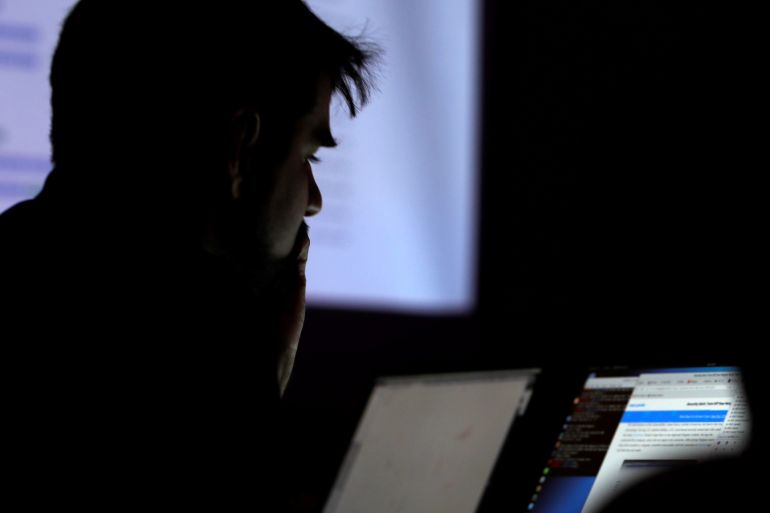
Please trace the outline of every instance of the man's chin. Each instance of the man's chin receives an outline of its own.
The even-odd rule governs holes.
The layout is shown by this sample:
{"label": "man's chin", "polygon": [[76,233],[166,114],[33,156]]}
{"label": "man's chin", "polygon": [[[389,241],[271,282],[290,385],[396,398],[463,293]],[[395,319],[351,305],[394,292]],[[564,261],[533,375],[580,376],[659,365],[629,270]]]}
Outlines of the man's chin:
{"label": "man's chin", "polygon": [[276,245],[264,244],[264,238],[256,237],[252,238],[245,244],[241,244],[233,256],[238,267],[248,275],[253,287],[265,290],[276,285],[280,285],[281,281],[295,278],[298,273],[302,274],[306,263],[310,244],[307,225],[303,222],[298,229],[295,237],[291,245],[285,244],[283,249],[279,250]]}

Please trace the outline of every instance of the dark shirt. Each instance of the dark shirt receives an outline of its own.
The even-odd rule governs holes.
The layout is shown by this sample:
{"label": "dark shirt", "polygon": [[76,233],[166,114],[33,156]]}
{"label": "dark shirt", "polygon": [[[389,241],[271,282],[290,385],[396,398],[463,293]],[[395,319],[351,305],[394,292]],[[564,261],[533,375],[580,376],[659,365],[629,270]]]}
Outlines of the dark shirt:
{"label": "dark shirt", "polygon": [[280,511],[274,504],[281,496],[279,394],[270,334],[260,332],[262,303],[223,263],[175,237],[142,225],[138,230],[104,203],[70,205],[66,196],[55,197],[44,190],[36,199],[19,204],[0,216],[0,273],[2,277],[2,350],[4,411],[3,464],[7,490],[31,507],[72,505],[85,510],[130,505],[142,507],[169,506],[247,507],[256,511]]}

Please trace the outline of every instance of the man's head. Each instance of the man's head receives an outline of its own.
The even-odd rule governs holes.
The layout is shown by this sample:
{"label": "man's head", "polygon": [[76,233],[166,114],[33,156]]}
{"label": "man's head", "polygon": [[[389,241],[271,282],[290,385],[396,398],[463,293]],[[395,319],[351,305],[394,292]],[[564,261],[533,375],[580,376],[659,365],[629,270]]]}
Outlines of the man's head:
{"label": "man's head", "polygon": [[212,252],[226,251],[234,244],[250,241],[258,245],[241,249],[248,253],[261,255],[272,261],[296,256],[301,250],[306,238],[306,226],[303,221],[304,217],[316,215],[322,209],[322,197],[313,175],[312,164],[319,148],[337,146],[331,132],[329,111],[332,91],[331,80],[325,74],[316,83],[316,96],[312,109],[297,120],[287,138],[287,144],[283,145],[282,158],[271,162],[272,148],[265,144],[261,135],[263,124],[261,113],[251,109],[242,110],[234,114],[230,132],[230,145],[227,162],[231,197],[222,203],[223,210],[213,217],[206,242]]}
{"label": "man's head", "polygon": [[190,2],[158,1],[109,2],[82,0],[66,20],[51,72],[53,118],[51,136],[60,182],[77,184],[67,189],[89,199],[102,198],[112,210],[142,203],[151,219],[168,214],[202,235],[212,250],[229,250],[236,246],[278,259],[290,254],[305,215],[312,215],[321,209],[321,199],[309,165],[318,147],[335,145],[329,124],[329,102],[332,95],[340,94],[354,116],[369,94],[368,67],[373,52],[327,27],[300,0]]}
{"label": "man's head", "polygon": [[[66,19],[53,61],[51,76],[53,117],[51,135],[55,165],[41,195],[75,214],[67,222],[103,255],[105,246],[115,250],[122,271],[146,280],[148,275],[186,288],[200,273],[199,257],[212,254],[231,271],[225,281],[236,275],[238,298],[206,297],[217,307],[240,312],[241,300],[248,302],[254,315],[262,315],[263,346],[277,359],[278,381],[283,391],[291,372],[304,317],[305,265],[309,245],[303,218],[320,212],[322,201],[310,167],[318,148],[335,146],[329,121],[330,97],[339,93],[353,116],[367,100],[370,86],[368,66],[374,51],[336,32],[321,21],[299,0],[221,0],[196,2],[167,0],[81,0]],[[244,295],[242,285],[251,286],[257,297]]]}

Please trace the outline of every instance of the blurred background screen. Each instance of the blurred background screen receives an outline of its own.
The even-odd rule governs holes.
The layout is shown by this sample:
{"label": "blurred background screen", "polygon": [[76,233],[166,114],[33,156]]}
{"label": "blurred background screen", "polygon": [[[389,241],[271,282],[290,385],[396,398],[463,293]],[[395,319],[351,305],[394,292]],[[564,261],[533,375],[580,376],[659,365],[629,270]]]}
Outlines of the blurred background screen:
{"label": "blurred background screen", "polygon": [[[474,308],[477,246],[478,139],[480,120],[478,77],[481,3],[470,0],[436,0],[413,2],[402,0],[313,0],[308,4],[326,22],[348,35],[360,35],[383,46],[385,56],[379,68],[378,92],[356,120],[351,120],[341,103],[333,103],[332,129],[342,146],[332,151],[320,151],[316,177],[324,197],[324,212],[310,222],[313,245],[308,269],[309,281],[308,297],[311,305],[348,309],[464,315]],[[37,194],[50,168],[50,90],[47,76],[61,23],[74,0],[0,0],[0,211]]]}
{"label": "blurred background screen", "polygon": [[341,143],[340,148],[318,154],[323,162],[317,166],[316,178],[324,195],[325,212],[310,221],[313,253],[309,266],[309,297],[312,303],[387,310],[464,313],[473,308],[476,267],[477,198],[479,167],[477,146],[480,122],[479,80],[481,3],[470,0],[433,0],[417,2],[406,0],[313,0],[308,3],[332,27],[351,36],[360,34],[384,47],[384,58],[379,69],[378,92],[356,120],[350,120],[344,107],[334,107],[332,128]]}
{"label": "blurred background screen", "polygon": [[51,167],[49,134],[50,126],[50,88],[48,80],[52,55],[55,48],[62,21],[75,0],[0,0],[0,213],[19,201],[30,198],[38,193]]}

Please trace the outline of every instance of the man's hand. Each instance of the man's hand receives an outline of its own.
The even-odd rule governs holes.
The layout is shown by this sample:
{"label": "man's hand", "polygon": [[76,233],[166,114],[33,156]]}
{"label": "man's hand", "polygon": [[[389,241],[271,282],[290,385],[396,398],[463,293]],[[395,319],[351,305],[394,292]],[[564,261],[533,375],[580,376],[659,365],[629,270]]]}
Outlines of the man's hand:
{"label": "man's hand", "polygon": [[282,346],[278,356],[278,380],[281,396],[284,394],[291,375],[305,318],[305,305],[306,279],[305,270],[308,257],[310,241],[305,235],[301,241],[302,246],[297,258],[296,266],[292,271],[293,275],[288,277],[281,295],[283,303],[281,325]]}

